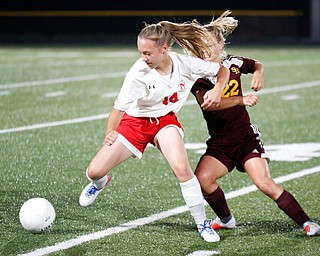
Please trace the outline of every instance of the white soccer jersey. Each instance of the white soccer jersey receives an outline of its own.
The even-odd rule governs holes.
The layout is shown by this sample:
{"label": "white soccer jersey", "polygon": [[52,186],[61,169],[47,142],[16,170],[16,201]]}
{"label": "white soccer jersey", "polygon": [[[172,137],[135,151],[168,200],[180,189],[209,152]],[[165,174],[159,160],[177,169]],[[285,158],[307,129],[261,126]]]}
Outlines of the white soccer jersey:
{"label": "white soccer jersey", "polygon": [[134,64],[125,77],[121,90],[115,102],[114,107],[119,110],[125,111],[128,115],[136,117],[158,117],[163,116],[170,112],[177,113],[183,105],[187,99],[190,91],[195,81],[201,77],[211,78],[215,77],[219,70],[220,66],[218,63],[208,62],[186,55],[170,52],[169,55],[173,63],[173,71],[172,75],[165,76],[160,74],[154,69],[149,68],[145,62],[141,58]]}

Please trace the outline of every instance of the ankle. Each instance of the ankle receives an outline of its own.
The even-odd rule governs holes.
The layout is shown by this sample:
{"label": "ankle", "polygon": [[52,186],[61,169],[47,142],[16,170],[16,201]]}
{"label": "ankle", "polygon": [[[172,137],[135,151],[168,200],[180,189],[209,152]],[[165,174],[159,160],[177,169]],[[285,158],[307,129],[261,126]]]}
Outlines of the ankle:
{"label": "ankle", "polygon": [[220,218],[221,222],[225,224],[229,222],[232,218],[232,214],[231,213],[228,217]]}

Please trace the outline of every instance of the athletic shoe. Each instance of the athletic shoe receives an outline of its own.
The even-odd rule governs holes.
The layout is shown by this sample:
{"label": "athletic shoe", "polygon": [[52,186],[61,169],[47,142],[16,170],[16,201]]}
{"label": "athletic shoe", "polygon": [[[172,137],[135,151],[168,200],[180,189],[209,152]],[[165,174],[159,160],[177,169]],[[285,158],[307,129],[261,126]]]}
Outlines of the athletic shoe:
{"label": "athletic shoe", "polygon": [[203,225],[201,224],[197,225],[198,231],[199,231],[199,235],[207,242],[216,242],[220,241],[220,237],[212,228],[208,220],[205,220]]}
{"label": "athletic shoe", "polygon": [[226,223],[224,223],[219,219],[221,218],[217,217],[213,220],[210,220],[210,223],[212,227],[214,230],[223,229],[232,229],[236,227],[236,221],[233,215],[232,214],[232,218]]}
{"label": "athletic shoe", "polygon": [[89,183],[83,190],[79,198],[79,201],[80,205],[85,207],[88,206],[93,203],[96,198],[98,195],[104,188],[109,182],[111,178],[109,177],[111,176],[107,175],[107,180],[105,184],[102,188],[98,189],[94,183],[94,182]]}
{"label": "athletic shoe", "polygon": [[312,221],[306,221],[303,225],[303,227],[307,235],[310,236],[320,235],[320,226],[316,223]]}

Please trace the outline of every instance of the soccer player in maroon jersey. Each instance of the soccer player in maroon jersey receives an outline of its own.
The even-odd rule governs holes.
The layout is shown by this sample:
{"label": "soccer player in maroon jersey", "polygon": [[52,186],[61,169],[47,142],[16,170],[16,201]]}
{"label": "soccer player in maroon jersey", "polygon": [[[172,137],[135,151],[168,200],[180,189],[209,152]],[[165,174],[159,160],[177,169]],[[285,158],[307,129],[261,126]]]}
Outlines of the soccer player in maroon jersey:
{"label": "soccer player in maroon jersey", "polygon": [[[282,210],[296,223],[303,228],[308,236],[320,235],[320,226],[311,220],[296,200],[293,195],[274,182],[270,175],[270,172],[268,164],[269,160],[265,152],[258,127],[250,122],[250,118],[245,106],[253,106],[257,103],[258,99],[255,95],[242,96],[241,74],[252,74],[251,87],[252,91],[259,91],[263,86],[263,64],[256,60],[229,55],[226,55],[224,51],[224,45],[226,37],[237,27],[237,21],[232,17],[227,16],[232,12],[228,11],[222,14],[218,19],[211,21],[206,27],[218,41],[224,66],[229,67],[230,73],[229,81],[224,90],[219,107],[202,110],[207,126],[210,137],[207,141],[207,147],[206,151],[199,161],[195,173],[200,183],[205,199],[218,217],[211,222],[214,229],[227,228],[235,228],[236,222],[227,204],[224,193],[217,183],[217,179],[232,171],[235,167],[241,172],[246,172],[255,185],[266,195],[275,201],[278,207]],[[191,91],[195,96],[200,106],[203,101],[203,96],[206,91],[211,89],[215,86],[209,81],[204,79],[199,79],[194,85]]]}

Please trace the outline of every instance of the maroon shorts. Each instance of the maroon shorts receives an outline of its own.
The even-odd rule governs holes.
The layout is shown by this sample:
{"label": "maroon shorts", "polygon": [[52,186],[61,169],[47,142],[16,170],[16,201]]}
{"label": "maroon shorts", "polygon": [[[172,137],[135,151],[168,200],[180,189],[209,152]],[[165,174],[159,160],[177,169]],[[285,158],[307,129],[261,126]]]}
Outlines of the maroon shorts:
{"label": "maroon shorts", "polygon": [[233,138],[231,141],[228,137],[215,139],[210,138],[207,142],[207,147],[206,151],[203,155],[211,156],[217,159],[226,166],[229,172],[233,170],[236,167],[238,171],[244,172],[244,163],[248,160],[255,157],[262,158],[266,158],[268,162],[269,159],[263,147],[263,141],[261,138],[261,133],[256,125],[252,124],[243,130],[242,136],[241,136],[236,140]]}
{"label": "maroon shorts", "polygon": [[164,127],[173,126],[177,127],[183,138],[183,130],[180,123],[178,121],[175,113],[171,112],[166,115],[161,117],[154,118],[144,117],[134,117],[129,115],[125,113],[122,118],[120,123],[117,129],[116,129],[119,134],[119,139],[136,157],[141,158],[144,151],[148,143],[155,145],[156,143],[156,136],[161,132]]}

